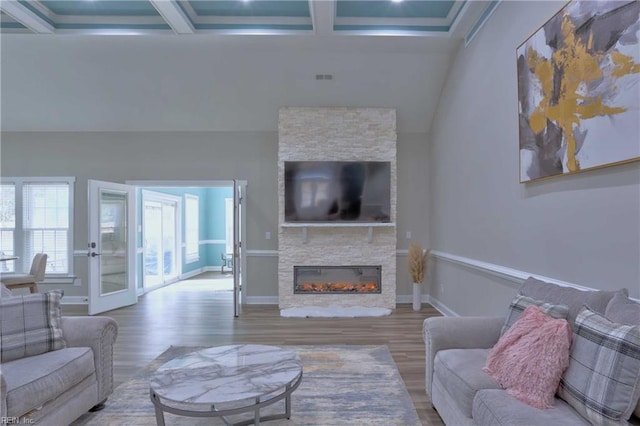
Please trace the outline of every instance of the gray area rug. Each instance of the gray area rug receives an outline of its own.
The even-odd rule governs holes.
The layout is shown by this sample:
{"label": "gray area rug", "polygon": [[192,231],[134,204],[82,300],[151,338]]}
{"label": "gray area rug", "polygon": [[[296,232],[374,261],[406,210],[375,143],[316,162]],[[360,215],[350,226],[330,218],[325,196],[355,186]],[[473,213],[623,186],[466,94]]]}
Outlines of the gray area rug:
{"label": "gray area rug", "polygon": [[[292,415],[290,420],[277,420],[264,423],[270,425],[422,425],[407,390],[387,347],[382,346],[339,345],[335,346],[283,346],[298,353],[303,362],[303,380],[299,387],[292,395]],[[154,409],[149,397],[148,377],[164,363],[178,356],[204,348],[198,347],[171,347],[149,364],[133,378],[117,387],[108,401],[105,409],[96,413],[87,413],[75,422],[72,426],[89,425],[156,425]],[[166,425],[224,425],[220,418],[191,418],[165,414]],[[284,411],[284,402],[280,401],[262,410],[266,414]],[[252,415],[238,415],[230,419],[235,422],[248,418]]]}

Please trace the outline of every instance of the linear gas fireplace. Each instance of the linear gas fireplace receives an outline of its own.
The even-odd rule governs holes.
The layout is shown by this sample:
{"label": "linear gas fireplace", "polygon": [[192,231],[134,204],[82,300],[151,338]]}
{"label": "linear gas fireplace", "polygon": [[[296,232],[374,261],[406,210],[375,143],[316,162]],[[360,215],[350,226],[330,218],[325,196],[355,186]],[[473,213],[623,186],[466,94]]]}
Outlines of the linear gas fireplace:
{"label": "linear gas fireplace", "polygon": [[344,294],[381,293],[381,266],[294,266],[294,294]]}

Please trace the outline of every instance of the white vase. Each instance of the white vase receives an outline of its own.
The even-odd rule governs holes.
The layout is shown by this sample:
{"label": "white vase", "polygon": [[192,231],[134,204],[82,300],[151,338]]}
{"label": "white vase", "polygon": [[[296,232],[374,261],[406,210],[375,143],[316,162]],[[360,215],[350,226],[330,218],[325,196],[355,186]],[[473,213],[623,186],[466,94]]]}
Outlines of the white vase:
{"label": "white vase", "polygon": [[422,287],[421,283],[413,283],[413,310],[416,311],[420,311],[421,307],[421,287]]}

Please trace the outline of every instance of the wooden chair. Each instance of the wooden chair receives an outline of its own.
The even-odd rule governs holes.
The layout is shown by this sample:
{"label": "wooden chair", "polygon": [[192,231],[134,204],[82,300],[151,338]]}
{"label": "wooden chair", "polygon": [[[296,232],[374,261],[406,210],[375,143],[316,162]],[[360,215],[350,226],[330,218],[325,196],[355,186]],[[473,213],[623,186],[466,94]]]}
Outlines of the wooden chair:
{"label": "wooden chair", "polygon": [[29,274],[18,274],[14,273],[10,274],[4,274],[0,275],[0,282],[10,289],[25,288],[29,288],[30,293],[37,293],[38,291],[36,283],[43,281],[45,276],[47,258],[47,254],[43,253],[39,253],[34,256]]}

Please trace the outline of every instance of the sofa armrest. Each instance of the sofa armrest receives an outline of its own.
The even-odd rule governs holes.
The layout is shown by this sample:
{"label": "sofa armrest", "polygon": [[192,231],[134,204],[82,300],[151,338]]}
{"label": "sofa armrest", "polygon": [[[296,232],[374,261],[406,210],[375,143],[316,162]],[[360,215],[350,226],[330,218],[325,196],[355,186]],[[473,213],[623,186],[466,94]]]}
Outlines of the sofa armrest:
{"label": "sofa armrest", "polygon": [[102,316],[88,317],[90,316],[81,316],[77,317],[62,317],[61,325],[63,331],[63,335],[68,347],[90,347],[93,352],[95,366],[98,385],[98,399],[97,404],[103,402],[113,392],[113,350],[118,330],[118,326],[115,320],[111,318]]}
{"label": "sofa armrest", "polygon": [[499,339],[500,332],[505,320],[501,317],[433,317],[425,319],[423,326],[423,338],[425,343],[426,357],[426,364],[425,387],[427,393],[431,398],[434,361],[437,352],[441,350],[454,349],[492,348]]}

